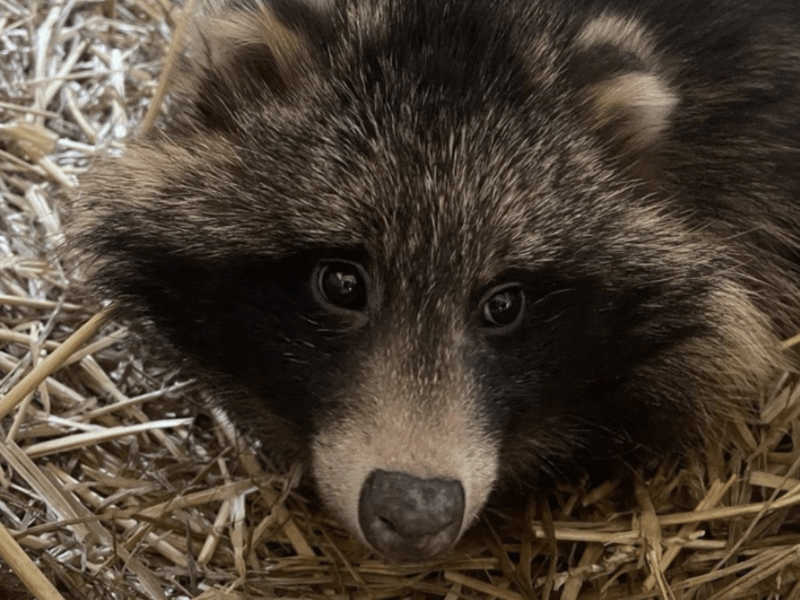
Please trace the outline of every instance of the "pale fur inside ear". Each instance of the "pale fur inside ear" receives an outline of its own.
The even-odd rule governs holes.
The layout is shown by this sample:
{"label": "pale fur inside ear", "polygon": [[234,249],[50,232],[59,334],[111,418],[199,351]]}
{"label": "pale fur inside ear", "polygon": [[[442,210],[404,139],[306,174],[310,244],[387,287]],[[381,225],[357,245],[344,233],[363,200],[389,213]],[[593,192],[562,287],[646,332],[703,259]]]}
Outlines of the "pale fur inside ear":
{"label": "pale fur inside ear", "polygon": [[607,56],[610,48],[612,54],[621,57],[620,63],[628,64],[628,68],[620,70],[617,65],[605,65],[600,58],[594,67],[595,77],[586,86],[596,116],[602,129],[630,152],[637,152],[656,145],[661,139],[679,101],[678,94],[671,87],[667,76],[660,63],[652,37],[643,24],[636,19],[605,14],[588,22],[576,38],[576,43],[584,54],[592,61],[593,51],[598,56]]}
{"label": "pale fur inside ear", "polygon": [[646,29],[637,20],[630,18],[625,18],[613,15],[603,15],[588,22],[577,37],[577,44],[584,49],[605,45],[613,46],[623,52],[633,53],[642,62],[647,63],[653,56],[653,43]]}
{"label": "pale fur inside ear", "polygon": [[658,75],[640,72],[635,72],[614,77],[590,86],[595,112],[602,126],[609,126],[615,129],[614,136],[630,145],[631,150],[641,149],[657,143],[660,139],[678,102],[678,97]]}
{"label": "pale fur inside ear", "polygon": [[308,42],[305,38],[285,25],[265,3],[259,3],[251,10],[229,10],[210,16],[199,16],[197,23],[201,36],[206,42],[212,67],[224,74],[236,69],[238,60],[256,55],[263,60],[268,58],[274,71],[284,84],[288,84],[299,75],[298,71],[309,54]]}

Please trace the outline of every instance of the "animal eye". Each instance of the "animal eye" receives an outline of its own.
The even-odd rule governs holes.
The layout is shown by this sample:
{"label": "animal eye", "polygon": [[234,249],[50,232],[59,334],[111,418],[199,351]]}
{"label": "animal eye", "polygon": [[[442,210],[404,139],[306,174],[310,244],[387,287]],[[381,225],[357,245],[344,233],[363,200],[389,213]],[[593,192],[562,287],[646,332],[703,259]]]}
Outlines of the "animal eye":
{"label": "animal eye", "polygon": [[508,328],[516,325],[520,322],[525,306],[525,297],[524,290],[517,285],[512,285],[493,290],[488,294],[488,298],[484,301],[482,311],[485,324],[491,327],[502,328]]}
{"label": "animal eye", "polygon": [[318,298],[324,303],[340,309],[351,311],[361,311],[366,307],[367,299],[366,278],[361,268],[354,263],[340,261],[320,263],[315,270],[314,285]]}

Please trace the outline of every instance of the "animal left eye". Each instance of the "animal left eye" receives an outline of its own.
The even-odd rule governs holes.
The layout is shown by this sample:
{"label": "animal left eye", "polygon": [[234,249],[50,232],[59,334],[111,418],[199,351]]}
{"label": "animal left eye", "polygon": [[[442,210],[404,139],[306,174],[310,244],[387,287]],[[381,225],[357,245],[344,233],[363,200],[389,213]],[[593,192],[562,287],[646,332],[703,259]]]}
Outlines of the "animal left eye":
{"label": "animal left eye", "polygon": [[509,328],[518,324],[521,320],[525,306],[525,296],[524,291],[519,285],[512,285],[493,290],[483,304],[482,313],[486,325],[498,328]]}

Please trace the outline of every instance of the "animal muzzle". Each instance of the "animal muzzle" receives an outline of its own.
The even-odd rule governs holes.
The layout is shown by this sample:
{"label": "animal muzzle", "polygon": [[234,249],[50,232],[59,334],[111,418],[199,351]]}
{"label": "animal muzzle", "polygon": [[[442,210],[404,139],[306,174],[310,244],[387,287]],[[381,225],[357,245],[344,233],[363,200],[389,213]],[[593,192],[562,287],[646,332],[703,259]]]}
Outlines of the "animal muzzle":
{"label": "animal muzzle", "polygon": [[391,560],[410,561],[436,555],[452,546],[461,532],[465,509],[465,499],[464,488],[459,480],[440,478],[422,479],[402,472],[374,470],[361,488],[358,511],[359,524],[366,540],[377,550]]}
{"label": "animal muzzle", "polygon": [[377,375],[347,395],[347,402],[339,415],[320,420],[319,429],[313,438],[311,468],[321,497],[327,506],[351,532],[383,556],[392,561],[420,561],[446,553],[477,518],[496,481],[498,473],[500,436],[488,426],[468,373],[450,378],[451,385],[415,390],[414,381],[392,379],[391,365],[376,370]]}
{"label": "animal muzzle", "polygon": [[498,471],[498,452],[496,439],[469,427],[478,420],[467,411],[454,415],[448,422],[451,428],[435,422],[427,432],[422,422],[410,423],[395,411],[387,411],[380,424],[368,419],[351,419],[319,433],[313,447],[313,472],[321,497],[336,516],[357,536],[386,558],[393,561],[420,561],[446,553],[477,518],[495,483]]}

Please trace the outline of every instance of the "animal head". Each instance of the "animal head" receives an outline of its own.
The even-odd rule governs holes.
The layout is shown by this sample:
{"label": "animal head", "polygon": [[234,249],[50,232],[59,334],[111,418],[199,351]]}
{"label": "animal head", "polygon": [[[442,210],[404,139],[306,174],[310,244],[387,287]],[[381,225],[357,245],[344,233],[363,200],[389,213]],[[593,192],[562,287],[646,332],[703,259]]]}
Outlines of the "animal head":
{"label": "animal head", "polygon": [[307,457],[323,500],[354,533],[390,559],[405,560],[435,555],[449,548],[474,521],[499,481],[515,480],[534,485],[573,475],[589,464],[617,460],[639,464],[695,442],[743,395],[755,391],[775,356],[773,334],[741,283],[727,275],[736,265],[716,239],[693,226],[685,213],[664,201],[675,192],[662,172],[670,125],[681,98],[646,26],[632,18],[604,12],[581,20],[535,2],[276,0],[215,5],[198,17],[163,129],[132,141],[124,157],[102,161],[85,179],[73,204],[72,245],[96,294],[115,298],[120,312],[139,320],[209,385],[234,421],[277,452],[289,449]]}

